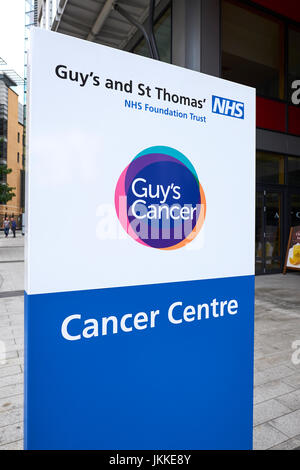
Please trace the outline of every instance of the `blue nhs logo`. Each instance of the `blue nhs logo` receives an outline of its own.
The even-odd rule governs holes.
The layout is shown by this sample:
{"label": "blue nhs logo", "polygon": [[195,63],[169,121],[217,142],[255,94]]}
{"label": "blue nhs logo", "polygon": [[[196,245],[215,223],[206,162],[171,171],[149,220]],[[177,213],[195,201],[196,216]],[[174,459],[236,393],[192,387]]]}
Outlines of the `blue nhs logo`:
{"label": "blue nhs logo", "polygon": [[212,96],[212,112],[215,113],[224,115],[241,119],[244,119],[244,103],[229,99],[213,95]]}

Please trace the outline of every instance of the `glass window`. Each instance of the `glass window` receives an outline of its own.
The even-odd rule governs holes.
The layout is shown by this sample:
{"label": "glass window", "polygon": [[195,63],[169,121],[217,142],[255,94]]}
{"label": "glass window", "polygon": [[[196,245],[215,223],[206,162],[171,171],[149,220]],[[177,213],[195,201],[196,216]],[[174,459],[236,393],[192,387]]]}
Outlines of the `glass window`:
{"label": "glass window", "polygon": [[20,141],[20,134],[18,131],[17,138],[18,144]]}
{"label": "glass window", "polygon": [[[291,99],[292,95],[295,90],[291,87],[294,80],[300,80],[300,31],[295,30],[293,29],[289,29],[288,44],[288,78],[289,98]],[[299,97],[299,92],[298,95]]]}
{"label": "glass window", "polygon": [[7,120],[3,118],[0,118],[0,136],[7,137]]}
{"label": "glass window", "polygon": [[266,192],[265,199],[265,225],[264,229],[265,233],[265,262],[266,272],[271,272],[280,269],[280,252],[281,244],[280,237],[281,229],[280,231],[281,219],[281,196],[279,192]]}
{"label": "glass window", "polygon": [[[154,31],[157,45],[161,61],[169,63],[171,62],[171,8],[168,8],[164,14],[159,18],[154,27]],[[143,56],[150,57],[148,46],[144,38],[134,47],[132,52]]]}
{"label": "glass window", "polygon": [[284,25],[280,22],[247,7],[239,6],[234,3],[224,0],[222,4],[222,77],[229,80],[251,86],[256,88],[258,95],[269,97],[284,99]]}
{"label": "glass window", "polygon": [[294,157],[289,157],[288,160],[288,184],[292,186],[296,186],[300,187],[300,158]]}
{"label": "glass window", "polygon": [[290,194],[290,226],[296,226],[300,225],[300,193],[296,194]]}
{"label": "glass window", "polygon": [[256,195],[256,235],[255,240],[256,272],[257,274],[263,272],[263,245],[264,223],[264,211],[263,213],[264,205],[263,192],[257,192]]}
{"label": "glass window", "polygon": [[256,183],[273,184],[284,184],[284,157],[279,155],[258,151],[256,161]]}
{"label": "glass window", "polygon": [[6,160],[7,158],[7,143],[4,139],[0,137],[0,160]]}
{"label": "glass window", "polygon": [[19,164],[20,156],[19,151],[17,154],[17,161]]}

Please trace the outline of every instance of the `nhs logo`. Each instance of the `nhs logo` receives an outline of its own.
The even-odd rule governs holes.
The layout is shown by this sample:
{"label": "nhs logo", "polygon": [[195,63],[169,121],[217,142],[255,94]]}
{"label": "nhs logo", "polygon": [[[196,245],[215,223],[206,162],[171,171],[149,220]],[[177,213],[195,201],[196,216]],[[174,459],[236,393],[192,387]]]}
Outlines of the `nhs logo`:
{"label": "nhs logo", "polygon": [[213,95],[212,96],[212,111],[213,113],[220,114],[241,119],[244,119],[244,103],[229,99]]}

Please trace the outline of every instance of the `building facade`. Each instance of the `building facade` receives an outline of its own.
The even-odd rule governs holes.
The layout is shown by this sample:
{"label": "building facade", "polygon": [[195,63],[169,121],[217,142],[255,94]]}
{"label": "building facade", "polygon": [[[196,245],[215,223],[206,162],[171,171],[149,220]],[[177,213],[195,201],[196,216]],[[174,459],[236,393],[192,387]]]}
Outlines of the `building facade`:
{"label": "building facade", "polygon": [[51,29],[55,15],[56,14],[59,0],[36,0],[37,5],[38,19],[40,26],[45,29]]}
{"label": "building facade", "polygon": [[4,73],[0,74],[0,164],[12,170],[9,174],[3,176],[1,183],[12,187],[15,195],[10,201],[0,201],[0,226],[2,229],[4,217],[14,217],[19,228],[21,224],[22,213],[24,209],[24,144],[23,107],[18,101],[18,96],[11,87],[16,85],[9,76]]}
{"label": "building facade", "polygon": [[[300,225],[300,4],[298,0],[259,0],[255,1],[241,0],[157,0],[156,4],[154,29],[160,60],[250,86],[255,87],[257,92],[257,128],[256,141],[257,153],[256,176],[257,192],[256,215],[256,274],[281,272],[283,265],[290,226]],[[52,11],[52,23],[48,27],[55,31],[143,55],[150,56],[147,43],[141,32],[133,23],[137,22],[148,28],[149,0],[125,1],[59,0]],[[127,12],[129,20],[115,8],[116,4]],[[43,22],[41,14],[40,27],[47,27]],[[47,4],[52,2],[43,1],[44,12]]]}

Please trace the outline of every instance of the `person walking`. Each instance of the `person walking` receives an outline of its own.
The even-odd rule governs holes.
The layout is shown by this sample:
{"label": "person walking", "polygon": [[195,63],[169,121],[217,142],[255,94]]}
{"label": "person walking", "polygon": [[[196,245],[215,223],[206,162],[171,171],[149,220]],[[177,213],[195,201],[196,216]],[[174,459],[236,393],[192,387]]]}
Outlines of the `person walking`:
{"label": "person walking", "polygon": [[16,235],[16,222],[14,218],[12,216],[11,221],[11,229],[13,233],[13,236],[15,239]]}
{"label": "person walking", "polygon": [[4,229],[5,237],[7,238],[9,233],[10,225],[10,223],[8,218],[7,216],[4,220]]}

